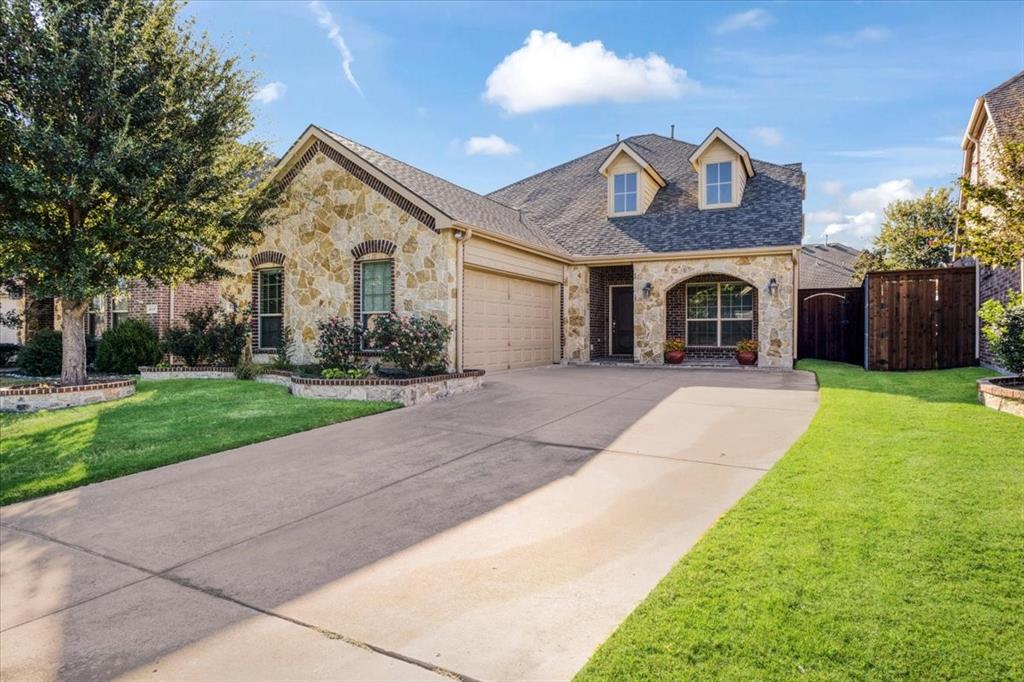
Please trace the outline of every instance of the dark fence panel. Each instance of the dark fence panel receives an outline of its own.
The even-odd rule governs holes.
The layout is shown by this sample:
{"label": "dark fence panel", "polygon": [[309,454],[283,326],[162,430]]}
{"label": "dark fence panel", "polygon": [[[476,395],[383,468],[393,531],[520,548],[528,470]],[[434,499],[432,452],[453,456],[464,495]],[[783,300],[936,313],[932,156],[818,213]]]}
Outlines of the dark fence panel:
{"label": "dark fence panel", "polygon": [[863,320],[863,294],[861,288],[830,288],[826,289],[803,289],[799,291],[798,358],[814,358],[859,364],[863,364]]}
{"label": "dark fence panel", "polygon": [[866,368],[873,370],[906,370],[935,369],[968,366],[976,363],[975,344],[976,311],[975,306],[975,273],[973,267],[868,273],[866,280],[867,299],[866,306],[867,334]]}

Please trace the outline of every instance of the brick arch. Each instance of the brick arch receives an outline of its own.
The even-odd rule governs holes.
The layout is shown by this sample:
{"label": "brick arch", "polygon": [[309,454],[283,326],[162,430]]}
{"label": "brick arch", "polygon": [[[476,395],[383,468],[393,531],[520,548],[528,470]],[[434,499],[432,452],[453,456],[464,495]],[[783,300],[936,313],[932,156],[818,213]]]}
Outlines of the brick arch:
{"label": "brick arch", "polygon": [[262,251],[251,257],[250,260],[251,267],[255,268],[269,263],[270,264],[283,265],[285,260],[285,254],[275,251]]}
{"label": "brick arch", "polygon": [[391,257],[397,249],[397,245],[390,241],[382,239],[374,239],[362,242],[353,248],[351,252],[353,257],[357,260],[371,253],[379,253]]}

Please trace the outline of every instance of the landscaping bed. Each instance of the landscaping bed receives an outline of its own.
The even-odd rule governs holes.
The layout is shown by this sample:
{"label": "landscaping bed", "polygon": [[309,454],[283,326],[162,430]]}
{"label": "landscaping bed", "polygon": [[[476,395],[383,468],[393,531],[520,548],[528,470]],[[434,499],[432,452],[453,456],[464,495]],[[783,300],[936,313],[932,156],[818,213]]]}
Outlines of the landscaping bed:
{"label": "landscaping bed", "polygon": [[0,412],[35,412],[41,410],[60,409],[125,398],[135,393],[135,379],[101,380],[92,380],[83,385],[63,386],[58,383],[30,383],[5,387],[0,387]]}
{"label": "landscaping bed", "polygon": [[185,380],[160,382],[138,381],[135,394],[122,400],[35,414],[0,414],[0,504],[7,504],[149,469],[277,437],[397,408],[398,403],[363,401],[317,401],[297,399],[278,386],[235,380]]}
{"label": "landscaping bed", "polygon": [[978,380],[978,401],[986,407],[1018,416],[1024,417],[1024,378],[1016,376],[1009,377],[998,377]]}
{"label": "landscaping bed", "polygon": [[598,651],[579,674],[578,680],[1017,679],[1024,677],[1024,518],[1020,507],[1024,486],[1024,420],[980,407],[975,398],[975,381],[988,373],[976,368],[923,372],[875,373],[839,363],[803,360],[798,367],[816,372],[821,387],[819,410],[807,431],[771,471],[705,535]]}

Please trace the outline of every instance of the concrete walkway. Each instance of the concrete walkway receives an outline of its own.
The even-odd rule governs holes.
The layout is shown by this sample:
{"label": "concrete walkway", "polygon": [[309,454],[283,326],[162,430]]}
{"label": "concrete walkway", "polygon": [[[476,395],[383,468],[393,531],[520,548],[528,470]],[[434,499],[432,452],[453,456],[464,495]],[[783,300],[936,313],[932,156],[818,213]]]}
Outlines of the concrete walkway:
{"label": "concrete walkway", "polygon": [[302,433],[0,509],[0,675],[4,680],[91,679],[442,679],[438,673],[478,679],[567,680],[707,528],[751,487],[805,429],[818,405],[813,376],[797,372],[676,371],[630,368],[552,367],[491,376],[484,391]]}

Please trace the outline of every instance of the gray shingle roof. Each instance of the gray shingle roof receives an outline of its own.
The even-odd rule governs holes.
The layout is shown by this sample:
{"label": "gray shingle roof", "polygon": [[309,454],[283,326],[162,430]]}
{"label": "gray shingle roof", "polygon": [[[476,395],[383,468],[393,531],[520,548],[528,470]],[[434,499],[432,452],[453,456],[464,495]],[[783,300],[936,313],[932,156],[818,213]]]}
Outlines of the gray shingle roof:
{"label": "gray shingle roof", "polygon": [[801,247],[799,263],[800,289],[859,287],[861,283],[860,278],[854,276],[854,266],[861,251],[842,244],[809,244]]}
{"label": "gray shingle roof", "polygon": [[558,252],[565,252],[561,246],[544,232],[526,223],[518,211],[493,199],[482,196],[448,181],[386,155],[378,151],[325,129],[317,127],[325,134],[454,220],[497,233]]}
{"label": "gray shingle roof", "polygon": [[983,95],[997,132],[1001,136],[1017,138],[1024,137],[1024,70],[1015,76]]}
{"label": "gray shingle roof", "polygon": [[623,141],[656,168],[668,184],[658,192],[647,212],[641,216],[614,218],[607,217],[606,180],[597,170],[616,145],[612,144],[584,156],[515,183],[486,196],[522,210],[526,222],[542,230],[574,255],[589,256],[799,245],[803,234],[802,207],[804,179],[800,164],[779,165],[753,160],[755,176],[749,179],[739,208],[699,211],[697,200],[698,176],[687,159],[698,146],[653,134],[630,137]]}

